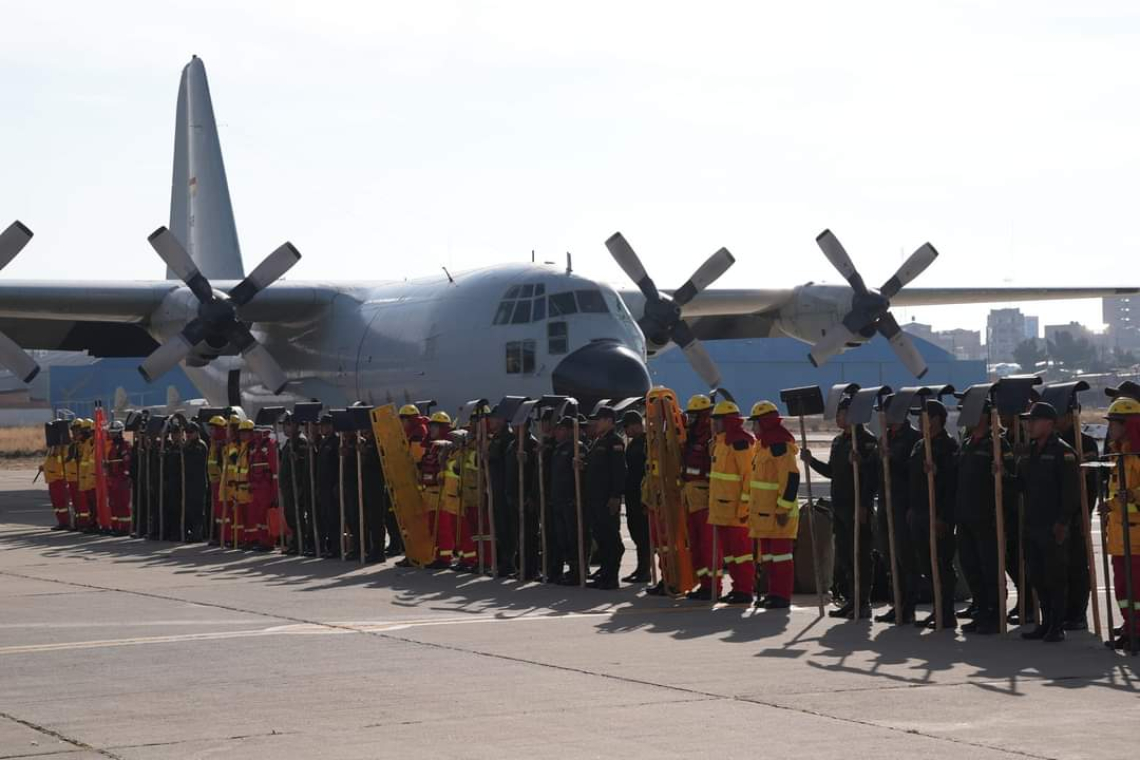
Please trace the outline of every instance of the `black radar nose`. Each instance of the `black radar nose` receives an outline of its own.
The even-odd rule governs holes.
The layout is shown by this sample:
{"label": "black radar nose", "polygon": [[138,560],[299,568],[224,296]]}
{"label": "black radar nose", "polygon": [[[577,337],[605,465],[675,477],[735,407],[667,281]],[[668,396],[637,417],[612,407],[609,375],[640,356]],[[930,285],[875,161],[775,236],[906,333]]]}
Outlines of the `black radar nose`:
{"label": "black radar nose", "polygon": [[552,376],[553,392],[558,395],[572,396],[585,405],[601,399],[619,399],[645,395],[651,389],[651,380],[646,366],[635,352],[618,342],[610,340],[600,340],[591,343],[571,353],[556,366]]}

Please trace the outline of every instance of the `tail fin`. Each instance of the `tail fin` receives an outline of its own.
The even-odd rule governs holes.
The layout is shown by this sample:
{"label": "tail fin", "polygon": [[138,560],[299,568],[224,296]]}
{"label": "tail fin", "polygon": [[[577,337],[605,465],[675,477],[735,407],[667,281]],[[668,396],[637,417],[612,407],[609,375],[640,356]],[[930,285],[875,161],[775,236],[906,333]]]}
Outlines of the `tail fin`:
{"label": "tail fin", "polygon": [[[183,70],[178,95],[169,229],[184,246],[206,278],[221,280],[243,279],[244,271],[216,124],[203,61],[195,55]],[[168,270],[166,279],[178,279],[174,273]]]}

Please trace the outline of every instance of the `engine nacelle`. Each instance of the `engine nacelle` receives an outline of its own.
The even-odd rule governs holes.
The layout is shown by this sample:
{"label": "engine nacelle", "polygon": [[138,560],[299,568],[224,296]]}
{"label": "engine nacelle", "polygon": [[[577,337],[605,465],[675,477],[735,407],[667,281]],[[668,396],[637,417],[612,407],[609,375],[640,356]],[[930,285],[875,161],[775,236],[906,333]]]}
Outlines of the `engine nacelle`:
{"label": "engine nacelle", "polygon": [[776,319],[777,327],[788,336],[812,344],[821,339],[832,327],[840,322],[851,306],[853,291],[847,285],[818,285],[809,283],[795,288],[793,297],[787,304],[781,307]]}

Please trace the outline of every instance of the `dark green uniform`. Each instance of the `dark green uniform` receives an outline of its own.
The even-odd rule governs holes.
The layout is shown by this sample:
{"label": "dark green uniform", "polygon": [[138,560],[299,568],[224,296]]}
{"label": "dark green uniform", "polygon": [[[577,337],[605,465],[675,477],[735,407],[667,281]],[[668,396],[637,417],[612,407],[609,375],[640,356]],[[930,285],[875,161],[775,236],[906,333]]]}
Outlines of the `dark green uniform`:
{"label": "dark green uniform", "polygon": [[584,479],[584,507],[589,517],[593,538],[597,543],[600,563],[599,584],[603,586],[617,587],[620,565],[624,550],[620,529],[620,511],[610,509],[611,500],[621,500],[626,484],[625,444],[615,431],[611,430],[592,442],[586,457]]}
{"label": "dark green uniform", "polygon": [[[935,471],[934,506],[935,518],[938,524],[936,541],[941,589],[943,624],[950,627],[955,619],[954,595],[957,577],[953,562],[955,551],[954,527],[955,523],[955,494],[957,486],[957,444],[944,429],[930,440]],[[912,450],[908,466],[909,495],[907,520],[918,560],[918,570],[930,580],[933,589],[933,560],[930,541],[930,498],[926,465],[925,442],[920,439]]]}

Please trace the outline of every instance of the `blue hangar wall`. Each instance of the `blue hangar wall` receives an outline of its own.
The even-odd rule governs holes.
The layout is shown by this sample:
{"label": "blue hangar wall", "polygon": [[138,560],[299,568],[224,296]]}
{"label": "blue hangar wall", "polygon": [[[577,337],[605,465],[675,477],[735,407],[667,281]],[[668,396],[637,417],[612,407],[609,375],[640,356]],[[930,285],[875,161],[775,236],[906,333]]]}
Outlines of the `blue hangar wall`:
{"label": "blue hangar wall", "polygon": [[[958,390],[986,380],[985,361],[961,361],[941,348],[912,336],[913,341],[931,369],[922,381],[917,381],[900,363],[885,339],[877,336],[863,346],[843,353],[820,368],[813,367],[807,357],[810,346],[792,338],[777,338],[719,341],[709,341],[704,344],[722,372],[724,385],[743,406],[764,399],[779,403],[779,390],[786,388],[819,384],[824,390],[837,383],[857,383],[863,386],[887,385],[896,388],[918,384],[951,384]],[[654,383],[674,389],[683,403],[691,394],[707,392],[680,350],[674,348],[652,358],[648,366]]]}
{"label": "blue hangar wall", "polygon": [[180,366],[149,385],[138,372],[139,359],[127,358],[107,358],[80,366],[55,365],[48,369],[48,400],[53,409],[67,408],[82,416],[92,417],[95,400],[100,400],[106,409],[114,405],[116,389],[121,387],[126,391],[130,405],[134,407],[166,404],[168,387],[174,386],[183,399],[197,398],[201,395],[190,382]]}

